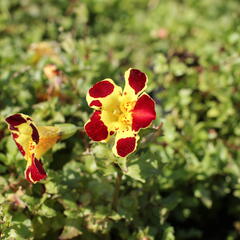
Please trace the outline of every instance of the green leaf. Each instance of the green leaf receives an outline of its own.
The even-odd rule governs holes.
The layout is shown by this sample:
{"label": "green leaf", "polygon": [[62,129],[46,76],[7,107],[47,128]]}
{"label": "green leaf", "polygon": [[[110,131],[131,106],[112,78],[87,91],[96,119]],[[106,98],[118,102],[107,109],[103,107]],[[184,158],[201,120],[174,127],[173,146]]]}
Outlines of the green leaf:
{"label": "green leaf", "polygon": [[59,237],[59,239],[64,240],[71,239],[78,236],[82,234],[81,230],[82,228],[82,224],[80,219],[73,219],[67,218],[65,224],[63,231]]}
{"label": "green leaf", "polygon": [[37,213],[41,216],[43,216],[49,218],[55,217],[57,214],[56,210],[54,208],[50,207],[44,203],[44,205],[43,203],[39,209],[38,209]]}
{"label": "green leaf", "polygon": [[91,173],[95,172],[98,168],[98,167],[95,160],[94,156],[90,155],[84,155],[86,156],[82,156],[81,159],[84,162],[86,171],[90,173]]}
{"label": "green leaf", "polygon": [[167,226],[164,228],[163,237],[162,239],[165,240],[174,240],[176,239],[174,235],[174,228],[171,226]]}
{"label": "green leaf", "polygon": [[129,165],[128,168],[127,172],[125,173],[128,177],[129,176],[134,179],[142,182],[143,184],[145,181],[145,180],[142,175],[140,166],[138,165],[140,164],[134,163],[136,164]]}

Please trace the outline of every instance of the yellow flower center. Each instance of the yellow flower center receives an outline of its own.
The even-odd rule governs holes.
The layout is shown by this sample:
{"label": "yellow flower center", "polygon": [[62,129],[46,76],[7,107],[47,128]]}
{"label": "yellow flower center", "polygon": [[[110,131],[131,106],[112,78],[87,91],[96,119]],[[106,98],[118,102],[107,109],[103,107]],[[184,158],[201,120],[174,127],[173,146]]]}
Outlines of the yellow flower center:
{"label": "yellow flower center", "polygon": [[132,111],[135,105],[135,102],[131,101],[125,101],[120,104],[120,110],[121,112],[119,116],[118,121],[120,121],[123,125],[128,126],[130,126],[132,123]]}
{"label": "yellow flower center", "polygon": [[113,118],[115,123],[114,126],[115,126],[114,128],[115,132],[117,130],[123,131],[128,130],[132,123],[132,111],[135,105],[135,101],[130,101],[127,99],[122,99],[122,100],[119,104],[112,112]]}
{"label": "yellow flower center", "polygon": [[136,103],[136,100],[124,95],[120,97],[118,101],[114,102],[108,110],[102,110],[102,114],[101,117],[104,123],[108,126],[110,131],[123,131],[121,132],[127,131],[131,129],[132,121],[132,111]]}

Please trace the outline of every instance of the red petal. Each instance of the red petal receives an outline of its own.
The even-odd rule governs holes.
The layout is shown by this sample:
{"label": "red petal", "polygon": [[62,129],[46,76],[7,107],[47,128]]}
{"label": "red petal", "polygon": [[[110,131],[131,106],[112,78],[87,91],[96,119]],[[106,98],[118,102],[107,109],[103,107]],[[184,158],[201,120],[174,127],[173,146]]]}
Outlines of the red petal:
{"label": "red petal", "polygon": [[124,157],[133,152],[135,149],[136,142],[136,138],[134,137],[129,137],[125,138],[122,138],[117,141],[116,148],[117,152],[119,156]]}
{"label": "red petal", "polygon": [[32,129],[32,138],[35,143],[38,143],[39,141],[39,134],[37,129],[31,122],[30,126]]}
{"label": "red petal", "polygon": [[95,84],[89,91],[89,95],[92,97],[97,98],[101,98],[105,97],[109,95],[113,92],[114,88],[114,85],[108,81],[106,80],[102,80],[104,81],[101,81]]}
{"label": "red petal", "polygon": [[101,107],[102,105],[102,103],[98,100],[93,100],[90,104],[90,106],[94,106]]}
{"label": "red petal", "polygon": [[137,101],[135,106],[133,110],[132,117],[133,118],[132,125],[132,130],[137,131],[141,128],[145,128],[150,125],[152,121],[156,118],[155,106],[155,102],[154,101],[149,95],[145,94],[143,94]]}
{"label": "red petal", "polygon": [[10,125],[10,130],[14,130],[18,131],[18,129],[14,127],[17,126],[21,124],[26,122],[26,120],[20,115],[22,114],[15,114],[13,115],[12,115],[6,118],[6,122]]}
{"label": "red petal", "polygon": [[42,165],[41,161],[35,158],[32,160],[32,164],[27,168],[25,172],[25,176],[28,181],[32,183],[34,183],[41,180],[46,178],[47,176],[47,175]]}
{"label": "red petal", "polygon": [[16,133],[12,133],[13,138],[15,139],[19,137],[20,136]]}
{"label": "red petal", "polygon": [[131,69],[130,72],[128,80],[130,86],[134,89],[135,93],[136,94],[140,92],[145,86],[147,79],[146,75],[142,72],[136,69]]}
{"label": "red petal", "polygon": [[15,142],[19,150],[24,157],[26,153],[25,152],[22,146],[16,141],[15,140],[14,138],[14,140]]}
{"label": "red petal", "polygon": [[108,130],[107,128],[101,120],[101,111],[95,111],[91,117],[89,122],[85,125],[85,130],[88,136],[94,141],[100,141],[105,140],[108,136]]}
{"label": "red petal", "polygon": [[18,143],[16,139],[20,136],[19,135],[15,133],[12,133],[13,139],[15,142],[19,150],[24,157],[26,153],[25,152],[22,146]]}

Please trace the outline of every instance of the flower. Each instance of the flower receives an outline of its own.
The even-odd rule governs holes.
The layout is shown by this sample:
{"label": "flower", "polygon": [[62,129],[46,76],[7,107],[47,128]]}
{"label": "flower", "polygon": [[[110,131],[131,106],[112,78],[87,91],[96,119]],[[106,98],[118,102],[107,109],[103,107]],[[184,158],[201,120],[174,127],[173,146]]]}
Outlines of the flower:
{"label": "flower", "polygon": [[27,161],[27,166],[25,172],[25,177],[29,182],[34,183],[41,180],[46,178],[47,176],[40,159],[42,155],[52,147],[61,137],[61,131],[59,127],[47,126],[36,126],[31,117],[20,113],[17,113],[6,118],[6,122],[8,123],[8,127],[12,134],[12,136],[19,150],[24,157]]}
{"label": "flower", "polygon": [[89,90],[86,98],[89,106],[96,109],[84,127],[87,134],[93,141],[107,142],[111,136],[115,134],[115,143],[112,150],[115,155],[119,157],[125,157],[136,150],[137,142],[139,139],[138,133],[141,128],[147,128],[156,117],[155,104],[154,100],[147,94],[144,91],[147,85],[148,78],[144,73],[139,70],[130,68],[125,73],[125,86],[124,90],[118,86],[110,79],[103,80],[97,83],[91,88]]}
{"label": "flower", "polygon": [[62,64],[62,61],[59,55],[59,47],[57,43],[55,42],[49,42],[45,41],[43,42],[39,42],[31,44],[29,49],[32,54],[32,62],[34,63],[38,63],[42,58],[46,57],[50,59],[52,61],[58,64]]}
{"label": "flower", "polygon": [[47,90],[47,94],[48,98],[51,97],[56,96],[63,97],[63,95],[61,93],[61,89],[64,82],[66,83],[67,81],[67,79],[63,72],[54,64],[47,64],[43,69],[45,75],[49,81],[49,86]]}

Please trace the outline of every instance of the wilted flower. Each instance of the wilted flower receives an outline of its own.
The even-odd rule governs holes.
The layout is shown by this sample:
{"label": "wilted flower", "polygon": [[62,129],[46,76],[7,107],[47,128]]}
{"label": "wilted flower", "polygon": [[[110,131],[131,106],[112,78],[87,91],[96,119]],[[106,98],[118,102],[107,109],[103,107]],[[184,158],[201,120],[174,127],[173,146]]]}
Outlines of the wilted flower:
{"label": "wilted flower", "polygon": [[45,66],[43,70],[45,74],[49,81],[49,87],[47,91],[48,92],[48,96],[61,96],[61,88],[63,84],[63,83],[67,81],[67,79],[61,70],[54,64],[49,64]]}
{"label": "wilted flower", "polygon": [[14,140],[19,150],[24,157],[27,161],[27,166],[25,171],[25,175],[26,179],[30,182],[35,183],[40,180],[46,178],[47,175],[43,167],[42,163],[40,159],[42,155],[46,152],[59,140],[72,135],[76,131],[75,127],[68,126],[60,127],[60,125],[56,127],[54,126],[36,126],[31,117],[20,113],[17,113],[6,118],[6,121],[11,132]]}
{"label": "wilted flower", "polygon": [[33,62],[36,63],[41,59],[44,57],[48,57],[49,58],[56,63],[61,64],[62,64],[62,61],[59,55],[59,48],[56,42],[38,42],[31,44],[31,45],[29,49],[30,51],[33,55]]}
{"label": "wilted flower", "polygon": [[89,91],[87,95],[87,101],[90,107],[94,108],[95,110],[89,121],[85,125],[85,130],[88,136],[94,141],[107,142],[111,136],[115,134],[115,143],[112,150],[115,155],[121,157],[125,157],[136,149],[138,139],[139,139],[138,133],[141,128],[147,128],[156,117],[155,106],[154,100],[147,94],[143,92],[147,85],[148,78],[144,73],[136,69],[129,68],[125,73],[125,86],[124,90],[118,86],[110,79],[103,80],[95,84]]}

